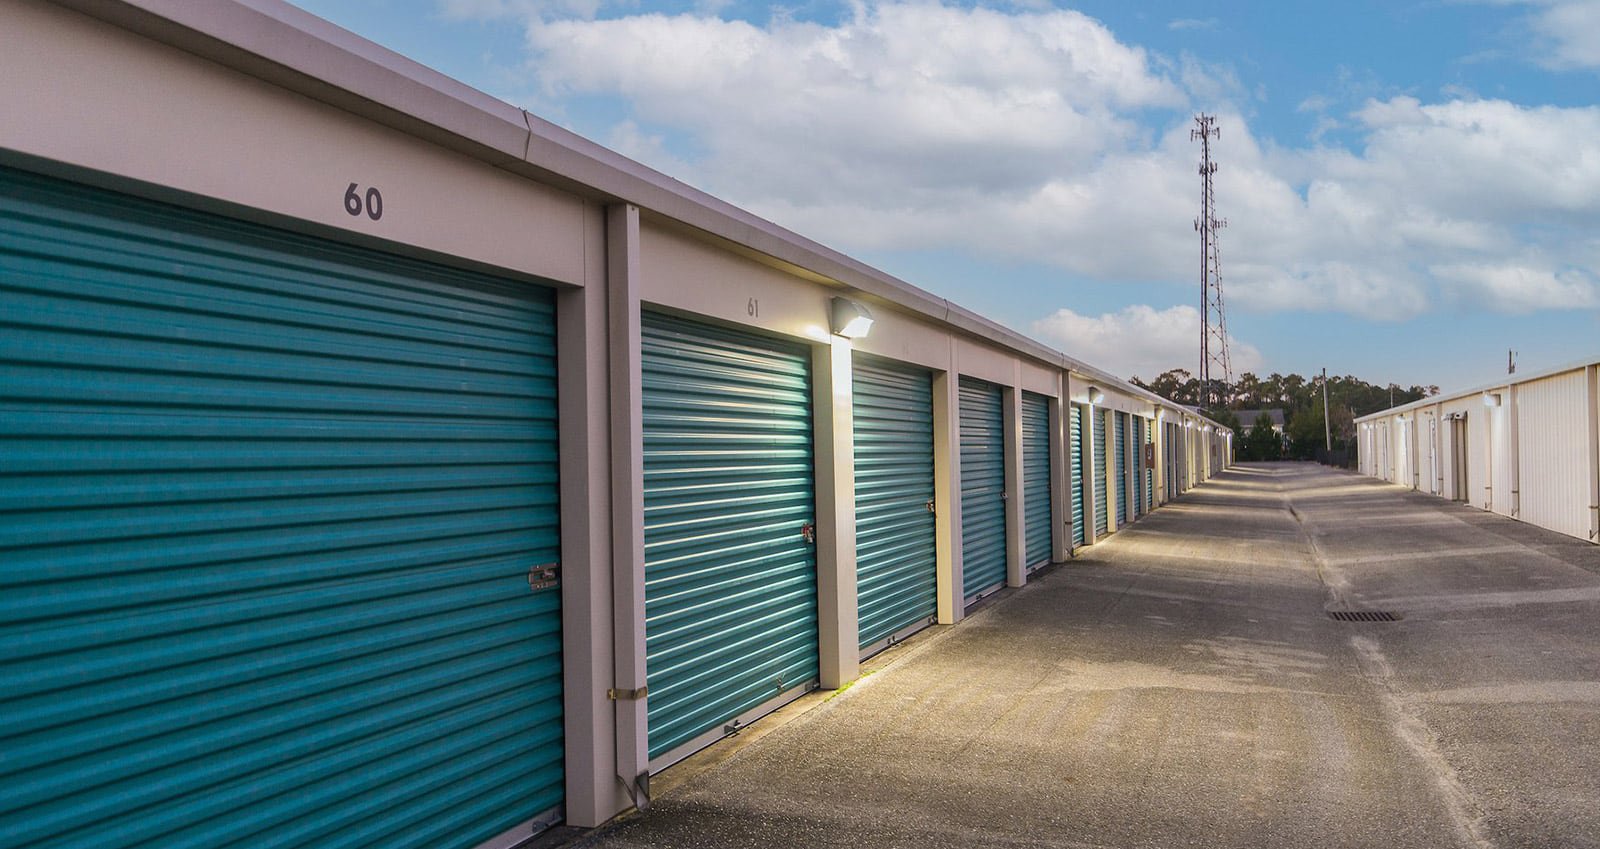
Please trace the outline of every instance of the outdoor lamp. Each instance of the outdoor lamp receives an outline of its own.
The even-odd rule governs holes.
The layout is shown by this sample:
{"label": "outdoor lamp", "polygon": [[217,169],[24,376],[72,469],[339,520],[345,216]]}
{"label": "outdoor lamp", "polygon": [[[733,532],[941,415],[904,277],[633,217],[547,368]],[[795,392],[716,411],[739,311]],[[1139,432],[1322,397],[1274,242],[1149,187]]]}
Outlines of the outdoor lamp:
{"label": "outdoor lamp", "polygon": [[1484,392],[1483,397],[1483,402],[1486,407],[1498,407],[1501,403],[1501,395],[1497,393]]}
{"label": "outdoor lamp", "polygon": [[873,321],[873,317],[866,307],[854,301],[841,297],[832,297],[830,307],[830,321],[832,333],[850,339],[862,338],[867,336]]}
{"label": "outdoor lamp", "polygon": [[1091,385],[1088,389],[1087,399],[1091,405],[1100,403],[1104,398],[1104,392],[1097,387]]}

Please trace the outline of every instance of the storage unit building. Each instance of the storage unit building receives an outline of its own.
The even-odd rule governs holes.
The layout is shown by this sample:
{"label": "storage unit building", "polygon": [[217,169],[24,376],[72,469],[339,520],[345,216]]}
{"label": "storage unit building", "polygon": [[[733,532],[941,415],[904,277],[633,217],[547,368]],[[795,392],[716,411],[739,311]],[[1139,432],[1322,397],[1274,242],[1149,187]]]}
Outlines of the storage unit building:
{"label": "storage unit building", "polygon": [[[1073,539],[1092,543],[1108,524],[1105,401],[1123,412],[1200,423],[1185,409],[273,0],[0,0],[9,45],[0,60],[0,274],[0,512],[0,832],[19,845],[371,845],[457,848],[515,845],[555,821],[590,827],[649,799],[650,775],[812,688],[849,684],[863,655],[932,622],[959,623],[970,598],[1021,582],[1052,553],[1054,499],[1073,494]],[[1061,482],[1061,412],[1072,403],[1074,482]],[[839,317],[871,316],[870,333]]]}
{"label": "storage unit building", "polygon": [[1458,501],[1590,541],[1600,540],[1600,385],[1596,380],[1600,363],[1591,360],[1423,400],[1357,419],[1359,468],[1372,477]]}

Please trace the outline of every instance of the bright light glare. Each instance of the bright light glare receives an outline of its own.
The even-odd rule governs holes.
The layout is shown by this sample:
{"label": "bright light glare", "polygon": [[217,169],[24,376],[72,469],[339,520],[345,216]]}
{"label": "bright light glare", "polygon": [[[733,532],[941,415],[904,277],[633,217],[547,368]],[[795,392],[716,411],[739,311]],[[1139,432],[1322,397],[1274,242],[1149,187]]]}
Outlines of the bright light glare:
{"label": "bright light glare", "polygon": [[873,323],[872,315],[864,306],[846,298],[833,297],[830,306],[830,316],[832,329],[835,334],[851,339],[861,338],[867,335]]}

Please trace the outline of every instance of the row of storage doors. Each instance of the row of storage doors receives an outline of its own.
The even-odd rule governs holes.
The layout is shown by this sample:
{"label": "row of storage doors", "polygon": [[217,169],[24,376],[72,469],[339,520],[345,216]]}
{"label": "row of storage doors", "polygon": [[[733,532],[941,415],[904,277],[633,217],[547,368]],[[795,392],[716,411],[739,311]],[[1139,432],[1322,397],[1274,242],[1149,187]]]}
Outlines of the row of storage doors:
{"label": "row of storage doors", "polygon": [[[807,346],[649,312],[642,319],[643,460],[649,741],[651,761],[658,769],[696,750],[734,726],[816,686],[819,671],[810,356]],[[859,645],[865,651],[935,620],[936,611],[936,537],[932,374],[861,355],[853,368]],[[1006,542],[1003,418],[1000,386],[963,377],[960,386],[961,462],[966,597],[973,600],[1006,583]],[[1050,558],[1048,404],[1042,396],[1024,396],[1024,485],[1034,493],[1025,506],[1028,556],[1033,562]]]}
{"label": "row of storage doors", "polygon": [[[19,845],[201,845],[240,840],[275,846],[473,846],[520,824],[560,817],[563,771],[554,307],[550,290],[6,170],[0,173],[4,398],[0,400],[0,496],[0,709],[4,714],[0,832]],[[818,642],[810,351],[808,347],[648,312],[642,340],[649,755],[660,766],[817,682]],[[864,650],[934,620],[936,609],[932,375],[861,356],[854,372],[860,644]],[[997,385],[962,377],[959,398],[965,596],[975,599],[1005,584],[1007,551],[1002,392]],[[1051,551],[1049,405],[1044,396],[1022,395],[1025,565],[1048,563]]]}
{"label": "row of storage doors", "polygon": [[[1092,464],[1099,481],[1104,481],[1108,471],[1118,480],[1115,517],[1113,517],[1105,484],[1094,488],[1092,508],[1097,535],[1105,535],[1111,530],[1113,518],[1121,525],[1131,503],[1135,517],[1154,509],[1155,501],[1154,465],[1140,460],[1148,446],[1153,446],[1153,426],[1144,418],[1117,411],[1112,414],[1113,424],[1109,435],[1104,412],[1085,405],[1073,404],[1068,419],[1068,453],[1070,464],[1069,490],[1071,499],[1070,517],[1074,545],[1086,543],[1086,504],[1090,502],[1089,484],[1082,466],[1082,440],[1087,433],[1092,441]],[[1172,451],[1175,444],[1173,424],[1168,423],[1168,452]],[[1168,475],[1168,497],[1176,497],[1175,476]]]}

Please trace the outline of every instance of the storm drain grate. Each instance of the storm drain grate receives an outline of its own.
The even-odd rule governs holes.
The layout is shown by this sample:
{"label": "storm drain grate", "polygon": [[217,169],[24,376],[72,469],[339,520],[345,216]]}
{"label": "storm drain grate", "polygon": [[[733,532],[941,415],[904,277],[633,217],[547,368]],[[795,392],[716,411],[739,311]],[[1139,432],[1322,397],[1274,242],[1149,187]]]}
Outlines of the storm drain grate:
{"label": "storm drain grate", "polygon": [[1327,611],[1327,615],[1336,621],[1357,622],[1388,622],[1399,621],[1402,617],[1397,613],[1390,611],[1379,611],[1363,610],[1357,611],[1347,610]]}

